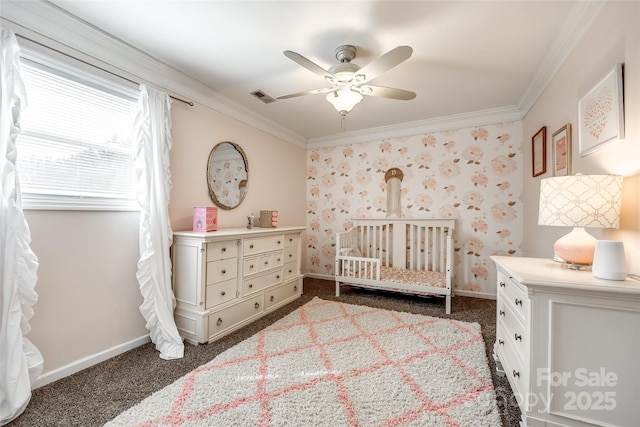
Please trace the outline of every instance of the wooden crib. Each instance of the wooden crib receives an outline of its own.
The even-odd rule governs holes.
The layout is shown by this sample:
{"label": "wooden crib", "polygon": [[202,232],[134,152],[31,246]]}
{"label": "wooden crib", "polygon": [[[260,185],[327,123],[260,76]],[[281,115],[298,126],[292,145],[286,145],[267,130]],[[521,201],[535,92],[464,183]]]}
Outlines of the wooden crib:
{"label": "wooden crib", "polygon": [[336,296],[340,296],[340,285],[346,285],[421,295],[442,295],[446,301],[445,312],[449,315],[451,311],[453,256],[453,234],[455,227],[455,219],[441,219],[381,218],[379,219],[355,219],[353,228],[345,232],[336,234],[336,246],[335,269]]}

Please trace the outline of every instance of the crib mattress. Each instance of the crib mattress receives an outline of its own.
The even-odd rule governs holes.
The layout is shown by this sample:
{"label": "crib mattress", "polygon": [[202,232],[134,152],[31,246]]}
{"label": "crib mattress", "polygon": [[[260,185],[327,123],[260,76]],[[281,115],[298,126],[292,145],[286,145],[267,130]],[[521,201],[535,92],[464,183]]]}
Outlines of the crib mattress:
{"label": "crib mattress", "polygon": [[392,282],[402,284],[409,284],[434,287],[446,288],[446,278],[445,273],[434,271],[418,270],[406,269],[398,267],[388,267],[382,266],[380,269],[380,277],[381,281]]}

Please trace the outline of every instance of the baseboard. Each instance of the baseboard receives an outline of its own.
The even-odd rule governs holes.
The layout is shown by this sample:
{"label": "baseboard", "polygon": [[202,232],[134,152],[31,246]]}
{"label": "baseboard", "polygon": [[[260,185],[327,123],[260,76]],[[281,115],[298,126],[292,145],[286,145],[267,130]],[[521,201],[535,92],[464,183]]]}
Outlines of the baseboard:
{"label": "baseboard", "polygon": [[151,341],[149,334],[105,350],[90,356],[80,359],[69,364],[41,375],[32,386],[32,390],[38,388],[68,376],[123,353],[143,345]]}
{"label": "baseboard", "polygon": [[331,275],[322,274],[310,273],[305,273],[304,276],[306,278],[313,278],[317,279],[326,280],[334,282],[335,280],[335,276]]}
{"label": "baseboard", "polygon": [[455,290],[454,288],[454,297],[457,296],[462,296],[475,298],[486,299],[496,300],[496,295],[494,294],[475,292],[469,291]]}

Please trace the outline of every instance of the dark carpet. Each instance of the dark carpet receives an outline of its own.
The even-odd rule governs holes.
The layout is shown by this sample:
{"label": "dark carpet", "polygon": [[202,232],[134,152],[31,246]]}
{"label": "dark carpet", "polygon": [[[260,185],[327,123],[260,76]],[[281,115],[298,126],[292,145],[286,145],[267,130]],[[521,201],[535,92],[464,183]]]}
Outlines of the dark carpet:
{"label": "dark carpet", "polygon": [[[338,300],[342,302],[439,317],[444,317],[444,300],[440,298],[426,298],[347,287],[343,287],[339,300],[335,297],[334,282],[308,278],[304,282],[304,295],[299,299],[275,311],[247,326],[211,344],[194,346],[185,343],[185,355],[183,359],[170,361],[161,360],[153,345],[149,343],[65,378],[34,390],[31,401],[25,412],[8,426],[14,427],[63,426],[99,426],[115,417],[154,392],[163,388],[197,367],[209,361],[225,350],[244,340],[317,296],[326,300]],[[478,322],[481,326],[496,393],[497,401],[501,414],[503,426],[518,426],[520,412],[506,378],[496,375],[492,351],[495,339],[496,301],[490,300],[456,296],[452,300],[452,311],[451,318],[468,322]]]}

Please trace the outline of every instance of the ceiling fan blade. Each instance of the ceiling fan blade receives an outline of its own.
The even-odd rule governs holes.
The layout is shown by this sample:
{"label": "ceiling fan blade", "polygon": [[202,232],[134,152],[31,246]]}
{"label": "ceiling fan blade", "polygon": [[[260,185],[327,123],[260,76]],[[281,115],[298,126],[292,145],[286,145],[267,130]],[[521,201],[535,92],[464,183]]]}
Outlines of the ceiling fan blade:
{"label": "ceiling fan blade", "polygon": [[326,93],[333,91],[336,88],[327,87],[326,88],[322,88],[316,89],[290,94],[277,97],[276,99],[287,99],[301,96],[317,94]]}
{"label": "ceiling fan blade", "polygon": [[299,54],[293,51],[285,50],[284,53],[285,56],[307,69],[320,76],[326,78],[335,78],[332,74],[318,65]]}
{"label": "ceiling fan blade", "polygon": [[381,97],[400,100],[411,100],[416,97],[416,93],[414,92],[396,88],[385,87],[381,86],[365,85],[354,88],[363,95]]}
{"label": "ceiling fan blade", "polygon": [[356,76],[364,76],[357,80],[360,83],[364,83],[369,81],[403,62],[411,57],[413,50],[410,46],[398,46],[376,59],[359,70],[356,74]]}

